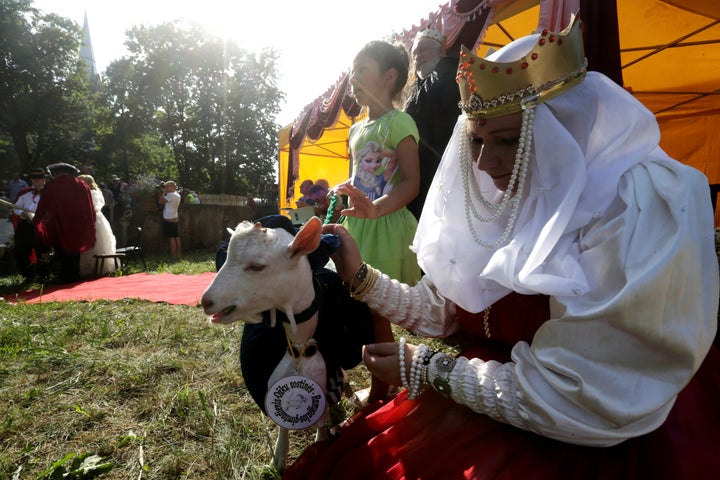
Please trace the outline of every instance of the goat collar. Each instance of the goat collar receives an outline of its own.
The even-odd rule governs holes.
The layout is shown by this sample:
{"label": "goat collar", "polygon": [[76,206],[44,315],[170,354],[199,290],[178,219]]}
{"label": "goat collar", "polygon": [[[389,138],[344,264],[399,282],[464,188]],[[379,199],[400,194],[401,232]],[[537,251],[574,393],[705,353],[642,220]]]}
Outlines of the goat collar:
{"label": "goat collar", "polygon": [[[322,287],[319,280],[316,275],[313,274],[313,281],[314,297],[313,301],[309,307],[301,312],[294,314],[296,324],[302,323],[312,318],[318,311],[322,293]],[[281,311],[277,311],[277,320],[290,323],[287,315]]]}

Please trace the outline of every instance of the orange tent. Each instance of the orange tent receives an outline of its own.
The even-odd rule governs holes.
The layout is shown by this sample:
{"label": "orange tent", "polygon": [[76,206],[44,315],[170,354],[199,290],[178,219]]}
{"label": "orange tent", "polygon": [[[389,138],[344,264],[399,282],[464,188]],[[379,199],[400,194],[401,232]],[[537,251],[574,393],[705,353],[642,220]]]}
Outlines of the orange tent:
{"label": "orange tent", "polygon": [[[623,85],[656,115],[662,132],[661,145],[669,155],[704,172],[711,184],[720,184],[720,76],[720,3],[716,0],[616,0],[619,53]],[[344,97],[348,79],[344,76],[327,94],[306,107],[296,123],[280,131],[280,208],[292,206],[293,180],[324,177],[333,184],[348,178],[350,166],[347,156],[347,129],[357,118],[358,110],[339,108],[325,117],[325,130],[317,126],[312,135],[304,135],[300,141],[296,138],[297,155],[291,159],[290,132],[294,129],[296,137],[303,132],[302,123],[308,126],[318,119],[318,113],[331,104],[331,99]],[[491,45],[494,49],[537,29],[541,0],[506,1],[477,49],[482,56]],[[453,0],[415,27],[403,33],[406,38],[436,19],[442,10],[458,4],[460,0]],[[604,31],[596,34],[602,40]]]}

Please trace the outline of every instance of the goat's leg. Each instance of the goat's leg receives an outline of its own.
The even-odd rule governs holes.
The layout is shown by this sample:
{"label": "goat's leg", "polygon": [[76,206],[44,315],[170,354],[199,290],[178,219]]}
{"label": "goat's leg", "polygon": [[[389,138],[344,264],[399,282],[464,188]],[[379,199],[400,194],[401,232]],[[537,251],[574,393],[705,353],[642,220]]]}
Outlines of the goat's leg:
{"label": "goat's leg", "polygon": [[329,438],[326,426],[328,419],[328,411],[326,406],[325,411],[320,418],[316,424],[316,434],[315,441],[323,441]]}
{"label": "goat's leg", "polygon": [[315,440],[316,442],[320,441],[324,441],[328,439],[329,437],[324,424],[323,426],[319,426],[317,427]]}
{"label": "goat's leg", "polygon": [[276,441],[275,448],[273,455],[273,463],[277,470],[281,473],[285,471],[286,467],[288,451],[289,451],[289,432],[287,428],[279,427],[278,437]]}

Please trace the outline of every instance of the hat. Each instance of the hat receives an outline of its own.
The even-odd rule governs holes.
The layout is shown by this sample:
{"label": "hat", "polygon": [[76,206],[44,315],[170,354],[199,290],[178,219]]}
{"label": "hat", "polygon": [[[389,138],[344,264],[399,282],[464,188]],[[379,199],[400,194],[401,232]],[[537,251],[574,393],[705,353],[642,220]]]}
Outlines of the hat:
{"label": "hat", "polygon": [[67,163],[56,163],[47,167],[47,169],[53,177],[60,173],[66,173],[75,175],[81,172],[79,169],[72,165]]}
{"label": "hat", "polygon": [[30,173],[26,175],[32,179],[45,178],[47,174],[46,173],[45,169],[44,169],[40,167],[35,167],[30,169]]}
{"label": "hat", "polygon": [[[467,117],[475,119],[494,117],[517,112],[530,108],[563,92],[580,82],[585,77],[587,62],[584,55],[582,31],[579,17],[573,16],[569,26],[561,32],[544,32],[516,40],[497,52],[485,58],[478,57],[465,47],[462,48],[457,77],[461,99],[460,106]],[[503,62],[492,61],[499,55],[512,50],[516,56],[513,61]]]}
{"label": "hat", "polygon": [[111,180],[113,181],[118,180],[118,181],[122,179],[116,175],[112,175]]}
{"label": "hat", "polygon": [[433,40],[441,45],[444,50],[446,47],[446,39],[445,35],[436,29],[429,28],[422,31],[417,34],[414,41],[417,43],[419,41],[426,38]]}

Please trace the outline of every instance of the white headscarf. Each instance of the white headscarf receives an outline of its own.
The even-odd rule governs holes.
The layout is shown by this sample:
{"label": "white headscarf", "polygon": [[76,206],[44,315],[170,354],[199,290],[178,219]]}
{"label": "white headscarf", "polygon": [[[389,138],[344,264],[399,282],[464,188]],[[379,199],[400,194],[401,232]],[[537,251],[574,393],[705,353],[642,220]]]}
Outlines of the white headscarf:
{"label": "white headscarf", "polygon": [[[465,116],[460,116],[429,191],[412,248],[416,252],[419,264],[443,295],[470,312],[479,312],[510,292],[562,296],[586,293],[590,287],[579,261],[579,241],[581,229],[603,214],[616,197],[619,179],[628,169],[640,163],[670,158],[658,147],[660,136],[658,125],[652,113],[627,92],[602,74],[590,71],[580,84],[536,107],[533,132],[534,142],[522,201],[515,226],[506,244],[493,249],[478,245],[473,239],[467,223],[471,217],[479,237],[488,242],[499,239],[506,225],[509,212],[491,223],[483,223],[466,214],[460,160],[460,142],[465,133]],[[531,35],[510,44],[492,55],[494,61],[510,61],[525,53],[535,41],[536,35]],[[490,176],[473,167],[474,177],[485,198],[499,198],[503,193],[496,190]],[[482,206],[476,203],[476,209],[482,214]]]}

